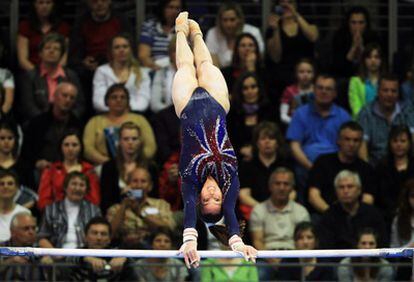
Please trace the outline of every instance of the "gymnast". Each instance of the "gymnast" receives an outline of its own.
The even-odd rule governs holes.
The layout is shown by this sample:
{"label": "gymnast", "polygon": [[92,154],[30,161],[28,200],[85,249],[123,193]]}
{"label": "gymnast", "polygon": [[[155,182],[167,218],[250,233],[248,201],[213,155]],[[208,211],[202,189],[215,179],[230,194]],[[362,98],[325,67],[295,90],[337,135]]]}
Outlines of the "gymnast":
{"label": "gymnast", "polygon": [[[218,233],[213,233],[221,242],[226,241],[233,251],[243,254],[246,260],[255,261],[258,252],[252,247],[244,244],[240,236],[240,228],[235,214],[236,202],[240,187],[237,171],[237,160],[232,146],[228,137],[226,126],[226,115],[230,107],[227,85],[220,70],[212,64],[212,58],[203,40],[202,33],[199,26],[194,20],[188,19],[188,12],[182,12],[177,16],[175,28],[177,33],[176,48],[176,58],[177,70],[173,83],[172,98],[176,113],[181,122],[182,144],[179,169],[182,182],[182,194],[184,205],[184,220],[183,243],[180,249],[188,268],[199,266],[200,258],[197,252],[197,238],[198,234],[195,228],[198,215],[209,227],[225,224],[226,228],[225,241]],[[187,40],[188,36],[192,43],[192,51]]]}

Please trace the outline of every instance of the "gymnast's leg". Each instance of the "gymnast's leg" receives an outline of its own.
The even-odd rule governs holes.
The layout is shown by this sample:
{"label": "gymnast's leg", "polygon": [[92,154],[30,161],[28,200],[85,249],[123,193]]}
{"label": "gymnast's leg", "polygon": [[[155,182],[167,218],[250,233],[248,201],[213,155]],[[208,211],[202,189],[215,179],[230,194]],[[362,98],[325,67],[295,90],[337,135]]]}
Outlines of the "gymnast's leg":
{"label": "gymnast's leg", "polygon": [[211,56],[209,51],[202,37],[202,33],[198,24],[198,23],[193,20],[189,20],[190,34],[193,44],[193,50],[196,67],[197,71],[198,85],[203,88],[207,90],[212,97],[228,112],[230,107],[228,91],[227,85],[223,76],[221,72],[217,67],[213,65]]}
{"label": "gymnast's leg", "polygon": [[193,92],[198,86],[194,64],[194,57],[187,41],[187,37],[189,33],[188,18],[188,12],[182,12],[176,19],[176,30],[177,34],[176,45],[176,59],[177,71],[173,80],[172,93],[172,98],[177,116],[180,117],[181,113],[191,98]]}

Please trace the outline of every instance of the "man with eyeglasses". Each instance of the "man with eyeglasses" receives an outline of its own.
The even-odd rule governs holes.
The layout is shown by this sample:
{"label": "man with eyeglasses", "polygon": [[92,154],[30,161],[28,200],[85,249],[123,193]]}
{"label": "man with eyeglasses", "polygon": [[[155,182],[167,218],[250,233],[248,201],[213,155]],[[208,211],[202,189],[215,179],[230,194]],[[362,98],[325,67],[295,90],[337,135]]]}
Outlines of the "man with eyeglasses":
{"label": "man with eyeglasses", "polygon": [[337,144],[336,142],[340,126],[345,122],[350,120],[350,116],[345,110],[334,103],[336,96],[336,82],[333,76],[326,74],[320,74],[316,77],[315,84],[315,93],[313,102],[300,107],[295,111],[288,129],[286,137],[290,142],[291,149],[296,162],[295,172],[296,176],[298,201],[304,202],[305,188],[308,172],[312,167],[314,162],[319,155],[329,153],[337,152]]}

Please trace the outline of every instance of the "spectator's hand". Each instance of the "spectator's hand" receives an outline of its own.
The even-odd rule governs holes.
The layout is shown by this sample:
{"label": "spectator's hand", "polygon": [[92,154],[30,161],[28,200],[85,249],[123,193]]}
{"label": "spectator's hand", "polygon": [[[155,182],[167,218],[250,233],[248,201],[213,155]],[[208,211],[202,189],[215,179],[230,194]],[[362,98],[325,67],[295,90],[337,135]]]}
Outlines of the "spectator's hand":
{"label": "spectator's hand", "polygon": [[44,159],[43,159],[36,161],[35,166],[37,169],[41,171],[46,168],[49,168],[51,164],[50,162]]}
{"label": "spectator's hand", "polygon": [[18,256],[13,256],[6,260],[8,262],[6,263],[19,264],[28,264],[29,262],[29,261],[26,257]]}
{"label": "spectator's hand", "polygon": [[112,271],[117,272],[121,272],[125,263],[127,259],[123,257],[116,257],[118,258],[113,258],[109,263],[111,267]]}
{"label": "spectator's hand", "polygon": [[96,61],[94,57],[90,56],[88,56],[83,60],[83,64],[88,70],[93,71],[95,71],[98,66],[98,62]]}
{"label": "spectator's hand", "polygon": [[54,263],[54,262],[53,258],[50,256],[43,256],[40,261],[42,263],[40,264],[49,265]]}
{"label": "spectator's hand", "polygon": [[85,257],[83,261],[89,263],[92,267],[92,268],[95,273],[99,273],[103,271],[105,269],[106,261],[100,258],[90,257]]}
{"label": "spectator's hand", "polygon": [[197,251],[197,241],[189,241],[185,243],[183,243],[183,244],[179,250],[179,254],[183,254],[185,263],[188,269],[192,268],[190,267],[197,268],[199,265],[200,261],[200,257]]}
{"label": "spectator's hand", "polygon": [[245,145],[240,149],[240,153],[242,156],[244,161],[248,161],[252,159],[253,157],[253,146],[251,145]]}
{"label": "spectator's hand", "polygon": [[251,246],[247,245],[244,244],[241,238],[237,235],[233,235],[229,240],[229,244],[230,246],[233,251],[243,255],[246,261],[250,261],[255,262],[256,260],[257,254],[257,250]]}
{"label": "spectator's hand", "polygon": [[133,199],[128,197],[126,197],[122,200],[121,205],[125,208],[134,208],[132,207],[136,206],[136,200]]}
{"label": "spectator's hand", "polygon": [[170,183],[176,183],[178,180],[179,172],[178,165],[176,164],[172,164],[168,170],[167,169],[168,174],[168,178]]}
{"label": "spectator's hand", "polygon": [[246,67],[248,71],[256,71],[256,65],[257,57],[255,53],[256,52],[250,52],[246,57]]}
{"label": "spectator's hand", "polygon": [[276,30],[280,27],[279,26],[280,16],[277,15],[272,13],[268,18],[268,25],[271,29]]}

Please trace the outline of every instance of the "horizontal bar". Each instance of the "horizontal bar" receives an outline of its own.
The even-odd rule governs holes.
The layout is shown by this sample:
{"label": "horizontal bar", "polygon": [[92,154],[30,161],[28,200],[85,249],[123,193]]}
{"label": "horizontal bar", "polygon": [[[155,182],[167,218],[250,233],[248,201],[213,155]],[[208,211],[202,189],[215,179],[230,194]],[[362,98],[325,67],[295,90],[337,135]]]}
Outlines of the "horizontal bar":
{"label": "horizontal bar", "polygon": [[[183,255],[173,250],[169,251],[153,250],[132,250],[110,249],[70,249],[48,248],[27,248],[5,247],[0,247],[0,256],[83,256],[106,257],[124,257],[147,258],[179,258]],[[285,250],[281,251],[273,250],[259,251],[257,258],[311,258],[316,257],[323,258],[346,257],[382,257],[386,258],[395,257],[413,257],[413,248],[388,248],[386,249],[359,249],[337,250]],[[198,251],[201,258],[231,258],[242,257],[241,254],[231,251]]]}

